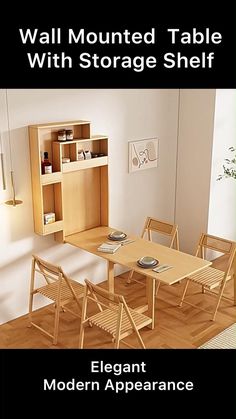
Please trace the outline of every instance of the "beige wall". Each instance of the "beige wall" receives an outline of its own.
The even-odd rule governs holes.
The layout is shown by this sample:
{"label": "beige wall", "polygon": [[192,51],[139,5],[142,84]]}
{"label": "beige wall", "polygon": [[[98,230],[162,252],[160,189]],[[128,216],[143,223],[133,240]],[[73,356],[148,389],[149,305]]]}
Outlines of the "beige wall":
{"label": "beige wall", "polygon": [[178,145],[176,189],[176,222],[179,224],[181,249],[188,252],[194,252],[201,233],[207,231],[210,190],[211,167],[214,121],[215,95],[215,90],[188,89],[180,91],[179,116]]}
{"label": "beige wall", "polygon": [[236,240],[236,180],[231,178],[225,179],[218,181],[217,180],[219,174],[223,173],[223,169],[222,166],[225,158],[232,159],[234,154],[229,151],[229,147],[236,147],[236,90],[230,89],[222,89],[216,91],[216,106],[215,111],[214,134],[213,147],[212,162],[211,185],[208,230],[211,234],[227,238],[232,240]]}

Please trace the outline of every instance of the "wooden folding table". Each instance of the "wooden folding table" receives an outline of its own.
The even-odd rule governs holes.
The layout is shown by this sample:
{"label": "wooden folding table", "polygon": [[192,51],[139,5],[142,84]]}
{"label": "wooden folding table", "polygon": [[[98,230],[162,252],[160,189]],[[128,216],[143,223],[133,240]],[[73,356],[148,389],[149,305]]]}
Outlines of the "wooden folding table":
{"label": "wooden folding table", "polygon": [[[154,328],[155,291],[155,279],[165,284],[171,285],[190,275],[199,271],[211,265],[211,262],[202,259],[167,247],[147,240],[131,236],[128,237],[134,241],[121,247],[113,254],[106,253],[96,250],[100,245],[108,240],[107,235],[116,229],[108,227],[96,227],[82,232],[66,236],[65,242],[103,258],[108,261],[108,288],[110,292],[114,292],[114,265],[119,264],[124,266],[146,276],[147,298],[147,305],[138,309],[141,312],[147,311],[147,315],[152,318],[152,322],[151,327]],[[150,256],[159,260],[160,264],[172,265],[172,268],[161,273],[157,273],[149,269],[143,269],[137,265],[137,260],[144,256]]]}

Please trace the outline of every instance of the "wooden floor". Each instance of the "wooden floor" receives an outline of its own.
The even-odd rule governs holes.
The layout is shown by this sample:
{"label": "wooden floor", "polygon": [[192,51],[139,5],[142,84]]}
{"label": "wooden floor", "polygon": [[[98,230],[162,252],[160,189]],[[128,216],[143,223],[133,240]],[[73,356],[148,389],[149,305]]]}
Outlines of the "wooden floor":
{"label": "wooden floor", "polygon": [[[197,348],[236,321],[236,308],[231,301],[222,300],[215,322],[211,322],[209,314],[185,304],[181,308],[177,306],[185,282],[173,286],[161,286],[156,302],[155,321],[155,329],[151,330],[147,328],[141,330],[142,337],[147,348]],[[0,326],[0,348],[77,348],[79,332],[80,320],[69,313],[61,313],[60,321],[59,338],[57,346],[52,345],[51,340],[35,328],[29,328],[27,316],[21,317]],[[145,286],[133,282],[127,286],[126,281],[126,274],[115,279],[116,292],[125,296],[126,300],[131,307],[142,305],[145,301]],[[85,348],[113,348],[110,336],[95,327],[87,327],[85,334]],[[189,287],[189,294],[193,294],[190,301],[208,310],[212,309],[215,302],[215,297],[208,294],[202,294],[198,286],[192,283]],[[53,329],[53,306],[47,307],[34,312],[34,320],[42,326]],[[233,297],[233,280],[227,284],[225,295],[231,298]],[[133,335],[126,339],[128,343],[138,347],[138,343]],[[122,349],[128,347],[121,344]],[[103,283],[104,288],[107,283]]]}

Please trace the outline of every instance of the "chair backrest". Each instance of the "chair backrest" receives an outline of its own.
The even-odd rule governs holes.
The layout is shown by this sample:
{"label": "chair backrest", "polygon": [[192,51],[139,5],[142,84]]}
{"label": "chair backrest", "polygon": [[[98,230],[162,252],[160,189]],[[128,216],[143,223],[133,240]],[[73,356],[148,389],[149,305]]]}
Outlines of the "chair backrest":
{"label": "chair backrest", "polygon": [[[96,303],[100,311],[104,311],[104,307],[117,313],[117,326],[121,320],[123,311],[124,310],[127,316],[129,322],[132,329],[134,328],[134,321],[131,314],[128,306],[123,296],[113,293],[111,293],[92,283],[86,279],[85,282],[86,286],[85,295],[85,299],[89,299]],[[86,317],[87,308],[87,304],[85,304],[85,311],[84,316]]]}
{"label": "chair backrest", "polygon": [[152,237],[151,232],[156,232],[170,237],[171,239],[170,248],[175,247],[178,251],[179,247],[178,231],[178,227],[177,225],[168,223],[151,217],[147,217],[142,233],[141,237],[143,238],[147,232],[148,238],[148,240],[152,240]]}
{"label": "chair backrest", "polygon": [[196,254],[196,256],[201,256],[204,260],[205,256],[205,250],[207,249],[215,251],[228,256],[228,262],[226,272],[228,272],[231,268],[235,254],[236,250],[236,242],[215,236],[204,233],[202,233],[197,249]]}
{"label": "chair backrest", "polygon": [[236,243],[226,239],[203,233],[201,236],[200,240],[200,244],[202,247],[217,251],[224,254],[230,254],[232,250]]}
{"label": "chair backrest", "polygon": [[[108,292],[110,291],[105,290],[98,286],[85,279],[86,289],[85,295],[86,295],[88,299],[90,299],[94,301],[99,305],[106,307],[111,308],[111,304],[112,302],[113,309],[121,304],[125,304],[124,297],[120,295],[113,293]],[[101,307],[99,307],[100,309],[101,311]]]}
{"label": "chair backrest", "polygon": [[42,259],[35,255],[32,255],[33,259],[34,271],[37,272],[43,276],[48,284],[55,281],[64,279],[66,280],[67,279],[61,267],[50,263]]}

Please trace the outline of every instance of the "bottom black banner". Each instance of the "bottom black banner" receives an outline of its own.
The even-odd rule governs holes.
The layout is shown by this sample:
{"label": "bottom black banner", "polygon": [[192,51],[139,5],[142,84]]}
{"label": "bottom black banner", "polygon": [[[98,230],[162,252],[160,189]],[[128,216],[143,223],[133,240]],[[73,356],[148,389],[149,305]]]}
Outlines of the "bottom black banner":
{"label": "bottom black banner", "polygon": [[[18,406],[25,418],[33,415],[30,405],[34,405],[38,416],[60,413],[68,405],[68,412],[74,410],[79,414],[80,410],[92,414],[112,415],[128,402],[134,413],[141,409],[151,414],[150,409],[156,409],[156,415],[164,411],[165,415],[174,414],[178,417],[202,416],[218,414],[221,406],[226,417],[234,417],[234,402],[236,383],[235,364],[236,352],[232,350],[2,350],[0,354],[1,364],[1,409],[3,418],[10,418]],[[108,404],[112,401],[112,412]],[[23,401],[16,406],[15,401]]]}

